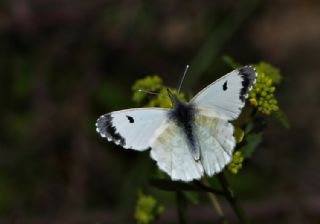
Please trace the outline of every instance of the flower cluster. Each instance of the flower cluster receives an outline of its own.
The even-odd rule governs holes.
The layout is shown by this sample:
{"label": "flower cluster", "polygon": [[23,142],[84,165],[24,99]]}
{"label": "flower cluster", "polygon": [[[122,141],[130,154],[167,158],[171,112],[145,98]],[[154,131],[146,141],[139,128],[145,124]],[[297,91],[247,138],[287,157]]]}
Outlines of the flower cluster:
{"label": "flower cluster", "polygon": [[148,76],[142,79],[137,80],[133,86],[132,88],[133,94],[133,99],[132,97],[133,102],[134,102],[139,105],[145,105],[149,100],[148,96],[144,93],[140,92],[140,90],[145,90],[153,92],[158,92],[163,88],[163,84],[161,78],[158,76],[154,75],[152,76]]}
{"label": "flower cluster", "polygon": [[228,165],[227,167],[230,172],[234,174],[237,174],[240,169],[242,168],[242,164],[244,160],[244,158],[241,152],[242,151],[236,151],[233,155],[232,160]]}
{"label": "flower cluster", "polygon": [[265,63],[259,63],[261,64],[255,65],[258,75],[256,82],[252,90],[249,94],[249,100],[250,104],[258,109],[262,113],[266,115],[270,115],[271,113],[279,110],[278,103],[274,95],[276,89],[275,84],[279,83],[281,77],[277,70],[269,65]]}
{"label": "flower cluster", "polygon": [[[153,75],[155,76],[147,76],[146,78],[142,79],[136,81],[132,88],[133,92],[133,101],[139,105],[145,106],[148,107],[154,107],[171,108],[172,106],[171,101],[168,94],[168,89],[170,89],[173,94],[177,95],[180,100],[185,101],[185,95],[182,93],[177,93],[177,90],[168,87],[163,85],[162,82],[161,78],[159,76]],[[140,90],[144,90],[156,93],[157,94],[148,95],[148,93],[141,92]]]}
{"label": "flower cluster", "polygon": [[144,195],[143,193],[139,193],[138,195],[138,199],[135,210],[135,218],[138,224],[148,224],[154,222],[158,217],[164,210],[164,207],[160,206],[157,202],[156,199],[149,195]]}
{"label": "flower cluster", "polygon": [[[227,167],[230,172],[234,174],[237,174],[239,170],[240,169],[242,168],[242,164],[244,160],[244,158],[241,152],[239,151],[237,151],[233,153],[232,160],[228,165]],[[243,141],[244,137],[244,132],[241,128],[235,127],[234,136],[237,144]]]}

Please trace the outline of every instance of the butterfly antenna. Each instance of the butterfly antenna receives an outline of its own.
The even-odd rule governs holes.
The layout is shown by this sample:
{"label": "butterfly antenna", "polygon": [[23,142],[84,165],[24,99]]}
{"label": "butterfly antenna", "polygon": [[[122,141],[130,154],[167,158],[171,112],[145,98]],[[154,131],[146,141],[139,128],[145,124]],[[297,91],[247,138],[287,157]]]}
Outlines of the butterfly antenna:
{"label": "butterfly antenna", "polygon": [[189,68],[189,65],[186,65],[185,72],[184,70],[183,76],[179,84],[178,91],[177,90],[178,94],[179,94],[184,80],[187,72]]}
{"label": "butterfly antenna", "polygon": [[142,92],[147,94],[158,95],[160,94],[158,93],[152,92],[147,90],[141,89],[139,89],[138,92]]}

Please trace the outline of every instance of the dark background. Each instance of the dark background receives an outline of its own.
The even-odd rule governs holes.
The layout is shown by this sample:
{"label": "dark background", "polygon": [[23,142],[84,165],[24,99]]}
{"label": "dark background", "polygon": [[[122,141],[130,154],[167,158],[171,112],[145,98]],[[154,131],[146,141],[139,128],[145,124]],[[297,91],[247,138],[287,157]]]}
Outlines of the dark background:
{"label": "dark background", "polygon": [[[176,87],[186,64],[190,64],[191,68],[183,88],[187,92],[195,92],[225,73],[231,70],[221,59],[223,55],[230,55],[243,64],[256,63],[266,61],[280,68],[285,80],[277,91],[280,106],[288,116],[292,127],[288,131],[271,119],[265,133],[263,142],[238,175],[229,177],[231,184],[254,223],[320,223],[320,217],[320,121],[319,117],[320,57],[320,2],[315,0],[278,0],[176,1],[129,0],[125,1],[89,0],[1,0],[0,6],[0,223],[132,223],[137,191],[141,189],[154,194],[167,209],[160,219],[160,223],[173,223],[177,221],[172,195],[150,189],[146,183],[149,170],[156,169],[155,164],[146,153],[129,152],[104,141],[95,131],[94,123],[97,117],[112,110],[132,107],[131,87],[135,80],[151,74],[159,74],[167,84]],[[217,218],[204,196],[200,205],[192,205],[188,214],[191,223],[210,223]],[[236,220],[230,207],[222,200],[226,215],[232,222]]]}

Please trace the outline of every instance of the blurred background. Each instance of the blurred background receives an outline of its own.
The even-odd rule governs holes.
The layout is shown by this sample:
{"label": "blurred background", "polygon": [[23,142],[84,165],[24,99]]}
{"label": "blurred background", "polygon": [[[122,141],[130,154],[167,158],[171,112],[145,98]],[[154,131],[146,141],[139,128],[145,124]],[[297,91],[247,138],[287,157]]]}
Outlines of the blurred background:
{"label": "blurred background", "polygon": [[[320,118],[320,91],[320,2],[315,0],[231,0],[221,1],[203,0],[199,1],[103,0],[0,0],[0,223],[134,223],[133,215],[138,191],[142,190],[155,195],[166,208],[158,223],[177,223],[177,218],[173,196],[169,193],[161,192],[148,187],[148,174],[157,167],[146,152],[140,153],[126,151],[105,141],[95,131],[95,119],[104,113],[133,106],[131,87],[136,79],[152,74],[157,74],[162,77],[166,85],[176,87],[186,64],[192,65],[182,90],[194,93],[232,69],[222,61],[222,55],[230,55],[242,64],[256,63],[266,61],[281,69],[284,80],[277,93],[280,106],[288,116],[292,126],[290,130],[285,129],[271,119],[265,133],[264,140],[252,158],[238,174],[229,178],[232,186],[253,223],[320,223]],[[203,203],[189,207],[189,223],[211,223],[218,219],[204,196]],[[222,200],[223,207],[231,223],[236,223],[236,219],[228,204]]]}

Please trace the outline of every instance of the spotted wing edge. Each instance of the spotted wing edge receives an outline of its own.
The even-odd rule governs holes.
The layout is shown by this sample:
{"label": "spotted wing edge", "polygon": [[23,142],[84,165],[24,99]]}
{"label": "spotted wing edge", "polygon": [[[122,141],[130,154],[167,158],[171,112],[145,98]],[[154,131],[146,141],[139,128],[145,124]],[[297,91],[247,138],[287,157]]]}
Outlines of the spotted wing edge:
{"label": "spotted wing edge", "polygon": [[169,109],[161,108],[156,108],[153,107],[149,108],[134,108],[123,110],[116,111],[105,114],[101,116],[97,119],[96,126],[96,130],[101,136],[109,141],[121,146],[126,149],[133,149],[138,151],[142,151],[146,150],[150,148],[150,143],[155,137],[157,130],[163,126],[163,124],[167,123],[167,117]]}
{"label": "spotted wing edge", "polygon": [[[237,118],[241,112],[241,109],[245,106],[245,101],[248,97],[248,93],[252,90],[253,86],[256,82],[257,74],[256,70],[252,65],[248,65],[234,70],[221,77],[209,85],[204,88],[193,97],[189,102],[196,105],[199,110],[199,112],[207,116],[215,117],[219,117],[228,120],[233,120]],[[217,111],[212,110],[208,109],[205,105],[201,105],[201,103],[197,102],[198,99],[209,91],[213,88],[220,82],[226,80],[230,76],[235,75],[235,73],[241,77],[242,81],[241,83],[242,87],[239,91],[238,96],[239,94],[239,101],[237,106],[234,111],[230,111],[226,108],[220,107],[218,109],[224,111],[230,112],[229,116],[225,116]],[[213,108],[219,105],[214,105]]]}

